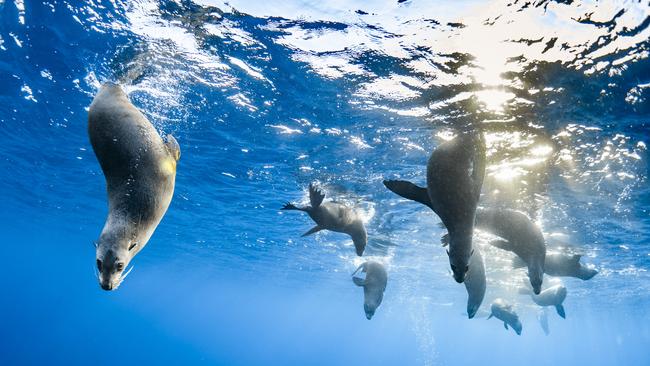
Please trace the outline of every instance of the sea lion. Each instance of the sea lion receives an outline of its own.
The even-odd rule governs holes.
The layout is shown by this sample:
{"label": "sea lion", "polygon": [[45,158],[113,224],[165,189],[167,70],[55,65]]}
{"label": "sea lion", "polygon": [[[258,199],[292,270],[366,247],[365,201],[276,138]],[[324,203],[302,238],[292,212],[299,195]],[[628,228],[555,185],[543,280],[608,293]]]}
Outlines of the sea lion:
{"label": "sea lion", "polygon": [[517,314],[513,309],[512,305],[508,304],[505,300],[498,298],[492,303],[491,308],[491,313],[487,320],[494,316],[498,319],[503,321],[505,329],[508,329],[508,325],[513,328],[518,335],[521,335],[522,329],[522,325]]}
{"label": "sea lion", "polygon": [[485,264],[480,249],[476,248],[471,256],[469,264],[469,269],[465,278],[464,283],[468,294],[467,307],[467,312],[469,319],[473,318],[480,307],[486,292],[486,285]]}
{"label": "sea lion", "polygon": [[[364,288],[364,309],[367,319],[370,320],[373,316],[376,310],[382,302],[383,296],[387,283],[387,273],[383,265],[374,261],[369,261],[362,264],[353,272],[352,276],[353,281],[355,284]],[[360,270],[365,273],[365,279],[353,276]]]}
{"label": "sea lion", "polygon": [[522,294],[530,295],[533,301],[538,305],[544,307],[550,306],[554,306],[559,316],[566,318],[565,310],[563,306],[563,302],[566,298],[567,294],[567,290],[565,286],[559,284],[548,288],[538,294],[534,294],[527,288],[520,288],[519,292]]}
{"label": "sea lion", "polygon": [[101,289],[114,290],[119,286],[129,272],[124,272],[133,257],[145,246],[164,215],[172,199],[175,184],[176,166],[180,156],[180,148],[173,136],[167,134],[167,143],[163,141],[152,124],[147,119],[130,101],[120,86],[112,83],[106,83],[100,89],[89,108],[88,123],[88,132],[91,144],[105,177],[108,199],[108,216],[96,245],[96,262]]}
{"label": "sea lion", "polygon": [[[581,255],[576,254],[554,253],[547,252],[545,258],[544,273],[551,276],[562,277],[574,277],[584,280],[588,280],[594,277],[598,272],[597,270],[583,265],[580,263]],[[518,268],[525,267],[526,263],[518,257],[513,258],[513,268]]]}
{"label": "sea lion", "polygon": [[331,202],[323,202],[325,195],[320,192],[313,184],[309,184],[310,206],[298,207],[291,203],[286,203],[282,210],[297,210],[307,212],[308,214],[317,225],[312,228],[302,235],[302,237],[310,235],[324,229],[349,234],[353,241],[357,255],[362,257],[367,241],[367,233],[363,221],[357,212],[353,209],[342,204]]}
{"label": "sea lion", "polygon": [[535,294],[539,294],[543,280],[545,256],[546,256],[546,247],[543,235],[539,227],[527,216],[520,212],[509,209],[483,208],[479,208],[476,212],[476,227],[498,236],[506,240],[496,240],[489,243],[498,248],[514,252],[517,255],[527,264],[528,270],[528,275]]}
{"label": "sea lion", "polygon": [[462,283],[469,268],[470,257],[472,253],[472,237],[475,219],[475,214],[485,173],[485,145],[482,134],[461,133],[455,138],[440,145],[432,152],[427,165],[427,188],[423,188],[407,181],[387,180],[383,182],[388,189],[405,198],[419,202],[428,206],[439,216],[449,233],[449,259],[454,278],[458,283]]}

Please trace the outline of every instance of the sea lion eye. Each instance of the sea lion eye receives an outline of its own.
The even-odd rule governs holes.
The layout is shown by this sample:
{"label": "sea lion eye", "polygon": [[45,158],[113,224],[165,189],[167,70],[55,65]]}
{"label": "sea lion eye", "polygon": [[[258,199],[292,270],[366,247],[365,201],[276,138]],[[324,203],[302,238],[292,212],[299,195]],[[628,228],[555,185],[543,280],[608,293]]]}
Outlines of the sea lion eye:
{"label": "sea lion eye", "polygon": [[118,262],[116,265],[117,272],[118,271],[122,271],[124,268],[124,264],[122,262]]}
{"label": "sea lion eye", "polygon": [[456,266],[452,264],[451,267],[452,271],[454,271],[455,272],[457,267]]}
{"label": "sea lion eye", "polygon": [[469,270],[469,266],[468,264],[465,268],[465,272],[468,272]]}
{"label": "sea lion eye", "polygon": [[102,270],[102,261],[99,259],[96,260],[97,269],[101,272]]}
{"label": "sea lion eye", "polygon": [[137,242],[134,242],[129,246],[128,251],[130,251],[137,246]]}

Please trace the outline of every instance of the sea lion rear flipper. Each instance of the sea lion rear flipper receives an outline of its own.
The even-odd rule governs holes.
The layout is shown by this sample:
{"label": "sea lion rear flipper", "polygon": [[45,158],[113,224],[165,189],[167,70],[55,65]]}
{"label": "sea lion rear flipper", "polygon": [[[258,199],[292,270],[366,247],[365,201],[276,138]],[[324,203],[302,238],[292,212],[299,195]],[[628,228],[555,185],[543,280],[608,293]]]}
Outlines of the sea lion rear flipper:
{"label": "sea lion rear flipper", "polygon": [[565,310],[562,304],[560,304],[555,306],[557,312],[562,318],[566,318]]}
{"label": "sea lion rear flipper", "polygon": [[445,247],[449,245],[449,241],[450,241],[449,237],[449,233],[445,233],[441,238],[441,243],[443,247]]}
{"label": "sea lion rear flipper", "polygon": [[365,287],[365,280],[357,277],[353,277],[352,279],[355,285],[363,287],[364,285]]}
{"label": "sea lion rear flipper", "polygon": [[508,323],[504,322],[504,326],[507,331],[509,329],[507,324]]}
{"label": "sea lion rear flipper", "polygon": [[311,207],[315,209],[316,208],[321,204],[325,196],[322,192],[315,187],[312,183],[310,183],[309,188],[309,193],[311,205]]}
{"label": "sea lion rear flipper", "polygon": [[407,181],[395,180],[384,180],[383,183],[388,189],[402,197],[408,199],[424,204],[433,209],[428,193],[426,188],[420,187],[412,183]]}
{"label": "sea lion rear flipper", "polygon": [[496,239],[491,241],[490,240],[489,244],[496,247],[500,249],[511,251],[511,246],[509,241],[501,239]]}
{"label": "sea lion rear flipper", "polygon": [[296,206],[290,202],[288,202],[280,209],[283,210],[295,210],[306,211],[306,209],[304,208],[300,208]]}
{"label": "sea lion rear flipper", "polygon": [[315,226],[306,232],[302,235],[300,236],[303,237],[304,237],[315,233],[319,231],[323,230],[323,228],[317,225]]}
{"label": "sea lion rear flipper", "polygon": [[171,156],[177,161],[180,159],[181,153],[180,147],[176,139],[170,134],[166,135],[166,140],[165,145],[167,148]]}

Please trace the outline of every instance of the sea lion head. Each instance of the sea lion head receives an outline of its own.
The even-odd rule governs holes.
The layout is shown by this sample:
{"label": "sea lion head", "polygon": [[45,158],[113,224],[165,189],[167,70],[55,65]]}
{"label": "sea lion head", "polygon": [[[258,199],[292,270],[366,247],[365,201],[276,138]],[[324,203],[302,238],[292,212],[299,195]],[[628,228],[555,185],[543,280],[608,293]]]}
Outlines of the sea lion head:
{"label": "sea lion head", "polygon": [[373,296],[365,296],[364,307],[365,314],[367,319],[370,320],[374,315],[376,310],[379,306],[383,298],[383,294],[380,292],[372,295],[375,295]]}
{"label": "sea lion head", "polygon": [[137,243],[114,241],[110,239],[101,240],[97,246],[96,255],[96,265],[99,283],[103,290],[110,291],[117,289],[122,282],[131,270],[125,271],[134,255],[135,255],[135,247]]}
{"label": "sea lion head", "polygon": [[543,265],[536,264],[538,265],[532,264],[534,265],[529,266],[528,271],[528,275],[534,292],[537,296],[541,291],[543,279],[544,270]]}
{"label": "sea lion head", "polygon": [[470,259],[474,251],[471,244],[471,236],[465,237],[458,238],[450,237],[449,249],[447,253],[449,257],[450,266],[453,273],[453,276],[456,282],[461,283],[465,280],[466,275],[469,270],[469,265]]}

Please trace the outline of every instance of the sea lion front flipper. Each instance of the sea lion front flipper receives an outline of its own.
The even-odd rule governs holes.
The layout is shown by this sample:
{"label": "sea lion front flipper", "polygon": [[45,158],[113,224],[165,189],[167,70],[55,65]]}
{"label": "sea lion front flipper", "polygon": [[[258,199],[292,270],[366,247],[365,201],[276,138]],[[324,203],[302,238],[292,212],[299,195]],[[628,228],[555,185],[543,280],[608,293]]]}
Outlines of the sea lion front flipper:
{"label": "sea lion front flipper", "polygon": [[427,189],[418,186],[412,183],[407,181],[395,180],[384,180],[383,183],[388,189],[402,197],[408,199],[421,203],[433,209],[431,201],[429,197]]}
{"label": "sea lion front flipper", "polygon": [[310,183],[309,188],[309,195],[310,197],[311,207],[315,209],[316,208],[321,204],[325,196],[322,192],[315,187],[312,183]]}
{"label": "sea lion front flipper", "polygon": [[357,277],[353,277],[352,279],[354,283],[358,286],[362,286],[361,287],[365,286],[366,283],[365,280]]}
{"label": "sea lion front flipper", "polygon": [[171,156],[177,161],[180,159],[181,153],[180,146],[175,138],[170,134],[166,135],[166,140],[165,145],[167,148]]}
{"label": "sea lion front flipper", "polygon": [[566,317],[565,310],[562,304],[560,304],[555,306],[557,312],[561,317],[565,319]]}
{"label": "sea lion front flipper", "polygon": [[302,235],[300,236],[303,237],[304,237],[315,233],[324,229],[318,225],[315,226],[306,232]]}
{"label": "sea lion front flipper", "polygon": [[450,241],[449,237],[449,233],[445,233],[441,238],[441,243],[443,247],[445,247],[449,245],[449,241]]}
{"label": "sea lion front flipper", "polygon": [[491,319],[492,318],[494,314],[492,312],[487,318],[487,320]]}
{"label": "sea lion front flipper", "polygon": [[509,241],[501,239],[497,239],[490,241],[489,244],[500,249],[511,251],[511,246]]}

